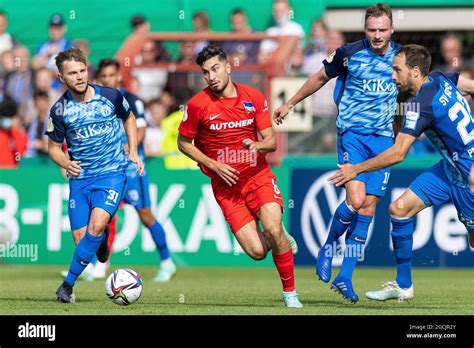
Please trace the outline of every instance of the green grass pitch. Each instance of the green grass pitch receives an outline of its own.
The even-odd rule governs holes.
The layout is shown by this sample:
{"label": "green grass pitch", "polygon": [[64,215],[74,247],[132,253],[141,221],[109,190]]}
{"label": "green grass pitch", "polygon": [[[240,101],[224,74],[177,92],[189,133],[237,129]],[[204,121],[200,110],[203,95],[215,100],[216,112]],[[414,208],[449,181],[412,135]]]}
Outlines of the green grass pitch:
{"label": "green grass pitch", "polygon": [[[297,267],[296,272],[296,280],[297,290],[304,308],[299,310],[285,308],[282,301],[280,283],[276,270],[272,268],[220,268],[180,267],[174,280],[165,284],[156,284],[151,281],[156,272],[156,267],[138,266],[130,266],[141,275],[145,288],[138,302],[130,306],[119,306],[112,303],[105,295],[103,279],[92,282],[78,281],[74,289],[76,296],[76,304],[62,304],[55,300],[55,291],[62,281],[59,272],[66,267],[56,266],[41,266],[0,264],[0,315],[73,315],[77,314],[86,315],[162,315],[291,315],[295,314],[324,315],[474,315],[474,301],[471,296],[474,285],[474,269],[415,269],[413,275],[415,290],[415,299],[410,302],[399,303],[395,301],[379,302],[370,301],[363,296],[365,291],[378,289],[381,282],[393,279],[396,270],[389,268],[366,268],[360,267],[355,271],[354,286],[361,299],[357,304],[351,304],[329,289],[329,285],[317,280],[312,267]],[[112,270],[124,266],[113,266]]]}

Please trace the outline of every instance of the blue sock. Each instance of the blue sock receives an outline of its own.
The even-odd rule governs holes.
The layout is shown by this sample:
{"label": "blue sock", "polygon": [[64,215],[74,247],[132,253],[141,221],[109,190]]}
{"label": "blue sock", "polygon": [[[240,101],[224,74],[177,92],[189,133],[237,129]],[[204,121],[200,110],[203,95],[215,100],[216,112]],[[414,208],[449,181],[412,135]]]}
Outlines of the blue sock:
{"label": "blue sock", "polygon": [[81,240],[77,246],[74,252],[73,259],[67,276],[64,281],[68,283],[72,286],[74,286],[75,282],[80,274],[81,274],[87,265],[91,262],[105,237],[105,233],[103,233],[99,236],[94,236],[87,231],[86,230],[85,236]]}
{"label": "blue sock", "polygon": [[170,257],[170,253],[168,248],[167,246],[165,232],[161,224],[155,219],[154,223],[148,227],[149,230],[159,252],[162,261],[167,259]]}
{"label": "blue sock", "polygon": [[357,214],[357,219],[355,223],[355,227],[346,243],[346,248],[344,253],[344,257],[339,276],[348,279],[352,279],[352,275],[356,265],[357,261],[362,255],[364,246],[367,238],[369,226],[372,220],[372,217],[367,215]]}
{"label": "blue sock", "polygon": [[413,223],[413,218],[403,219],[398,219],[391,217],[391,222],[393,228],[391,234],[395,257],[397,264],[397,272],[396,283],[402,288],[408,288],[412,285],[411,270],[411,260],[413,244],[413,232],[414,228]]}
{"label": "blue sock", "polygon": [[357,223],[357,218],[358,214],[355,214],[352,219],[351,223],[348,228],[345,237],[345,241],[347,242],[351,236],[354,230]]}
{"label": "blue sock", "polygon": [[[357,213],[348,206],[346,201],[343,201],[338,207],[335,212],[332,221],[326,242],[321,249],[327,251],[328,248],[333,248],[334,244],[339,238],[346,230],[351,222],[353,218]],[[330,254],[334,255],[334,251]]]}

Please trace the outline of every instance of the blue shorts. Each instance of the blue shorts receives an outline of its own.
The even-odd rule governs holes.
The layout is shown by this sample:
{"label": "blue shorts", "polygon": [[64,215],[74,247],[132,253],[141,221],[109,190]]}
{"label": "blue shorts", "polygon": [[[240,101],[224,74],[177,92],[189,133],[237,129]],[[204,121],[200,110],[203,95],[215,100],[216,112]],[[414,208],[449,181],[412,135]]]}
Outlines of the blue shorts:
{"label": "blue shorts", "polygon": [[440,162],[423,173],[414,180],[409,187],[428,207],[433,205],[437,206],[445,203],[452,202],[455,206],[458,213],[458,218],[466,227],[470,235],[474,235],[474,194],[470,191],[468,187],[460,187],[450,182],[443,169],[442,161]]}
{"label": "blue shorts", "polygon": [[124,202],[133,205],[137,209],[149,208],[151,205],[150,201],[149,186],[149,182],[147,174],[142,176],[137,175],[127,176],[127,185],[125,194],[124,198]]}
{"label": "blue shorts", "polygon": [[[338,160],[339,164],[357,164],[377,156],[392,146],[394,142],[393,138],[385,136],[373,134],[361,134],[353,132],[349,129],[343,133],[338,135]],[[376,171],[363,173],[356,176],[353,180],[364,182],[366,185],[366,193],[372,195],[383,197],[385,194],[389,179],[391,168],[387,168]]]}
{"label": "blue shorts", "polygon": [[98,207],[108,212],[112,218],[116,212],[123,197],[127,179],[125,173],[119,172],[112,173],[91,178],[77,179],[70,179],[69,184],[70,189],[69,206],[68,210],[71,228],[72,230],[76,230],[88,225],[91,212],[94,208]]}

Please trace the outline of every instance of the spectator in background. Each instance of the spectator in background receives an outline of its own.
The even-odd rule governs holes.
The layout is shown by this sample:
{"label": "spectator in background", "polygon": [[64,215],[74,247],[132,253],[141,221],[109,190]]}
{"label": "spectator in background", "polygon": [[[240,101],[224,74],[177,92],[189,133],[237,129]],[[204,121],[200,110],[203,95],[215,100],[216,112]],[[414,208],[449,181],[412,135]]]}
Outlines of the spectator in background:
{"label": "spectator in background", "polygon": [[36,116],[29,126],[28,129],[28,147],[26,153],[27,158],[37,155],[48,155],[48,138],[45,134],[48,124],[48,120],[51,103],[47,92],[40,90],[34,93],[33,96],[35,110]]}
{"label": "spectator in background", "polygon": [[12,51],[15,46],[19,45],[19,42],[15,40],[12,36],[12,35],[7,32],[6,31],[8,23],[8,20],[6,12],[2,11],[0,11],[0,55],[4,53],[5,52]]}
{"label": "spectator in background", "polygon": [[45,92],[49,95],[50,105],[53,106],[54,102],[58,100],[63,93],[59,91],[52,89],[53,80],[53,76],[51,70],[45,68],[41,68],[34,72],[34,91],[40,91]]}
{"label": "spectator in background", "polygon": [[198,169],[197,163],[179,151],[177,142],[179,125],[184,115],[185,109],[184,107],[192,97],[194,95],[194,91],[187,89],[182,89],[175,95],[176,101],[175,106],[170,110],[174,111],[164,119],[161,124],[161,127],[164,133],[164,137],[162,143],[161,152],[164,157],[165,169]]}
{"label": "spectator in background", "polygon": [[150,30],[150,24],[143,15],[137,15],[133,16],[131,20],[132,34],[138,34],[140,35],[148,33]]}
{"label": "spectator in background", "polygon": [[[227,53],[229,62],[233,65],[248,64],[256,63],[260,46],[260,41],[225,41],[216,45],[219,46]],[[230,18],[232,33],[239,34],[250,34],[254,32],[248,23],[247,14],[241,9],[236,9],[232,11]]]}
{"label": "spectator in background", "polygon": [[305,51],[305,55],[321,54],[325,54],[327,49],[326,44],[328,37],[328,28],[326,24],[323,20],[318,19],[313,21],[311,29],[311,36],[309,42]]}
{"label": "spectator in background", "polygon": [[38,48],[32,63],[33,68],[36,70],[42,67],[46,67],[53,71],[56,71],[55,58],[57,54],[72,47],[72,44],[65,36],[67,29],[63,18],[60,14],[55,14],[50,18],[48,31],[49,35],[49,39],[41,44]]}
{"label": "spectator in background", "polygon": [[[211,32],[210,27],[210,23],[209,18],[206,12],[202,11],[198,11],[193,15],[192,19],[193,29],[194,33],[205,34],[205,33],[209,33]],[[210,43],[206,40],[204,40],[196,42],[195,53],[196,55],[205,47]]]}
{"label": "spectator in background", "polygon": [[288,76],[293,77],[297,77],[302,75],[302,69],[304,62],[304,51],[303,47],[296,47],[295,49],[290,56],[290,59],[286,62],[285,67],[285,75]]}
{"label": "spectator in background", "polygon": [[96,69],[90,61],[89,58],[91,52],[89,42],[87,39],[77,39],[72,42],[73,47],[76,47],[80,49],[83,53],[86,59],[89,77],[91,78],[95,76],[97,71]]}
{"label": "spectator in background", "polygon": [[148,157],[158,156],[161,155],[161,148],[164,135],[161,125],[167,114],[167,110],[166,106],[161,103],[158,99],[152,99],[148,104],[146,110],[145,115],[148,125],[146,130],[144,142],[144,146],[145,156]]}
{"label": "spectator in background", "polygon": [[169,61],[169,54],[160,42],[156,42],[151,39],[147,39],[143,44],[140,54],[135,58],[135,63],[138,65],[142,65],[153,64],[157,62]]}
{"label": "spectator in background", "polygon": [[[269,35],[275,36],[290,35],[296,35],[301,39],[298,44],[302,47],[305,33],[301,25],[290,19],[291,8],[287,0],[275,0],[273,4],[273,17],[276,25],[271,27],[265,32]],[[270,57],[277,47],[278,43],[274,40],[263,40],[261,43],[258,61],[262,63],[266,62]]]}
{"label": "spectator in background", "polygon": [[20,126],[20,119],[16,116],[17,112],[17,105],[13,98],[4,93],[2,88],[0,91],[0,168],[14,168],[18,167],[19,162],[27,147],[27,134]]}
{"label": "spectator in background", "polygon": [[159,99],[160,103],[164,105],[166,107],[167,113],[173,108],[176,103],[176,99],[174,97],[169,91],[165,90],[164,90],[160,96]]}
{"label": "spectator in background", "polygon": [[[172,95],[176,94],[178,90],[184,88],[188,88],[188,81],[190,76],[189,72],[183,71],[178,71],[176,72],[170,72],[168,75],[168,79],[166,87],[166,90]],[[183,65],[188,66],[194,68],[196,56],[195,51],[196,43],[193,41],[180,41],[179,56],[177,62]]]}
{"label": "spectator in background", "polygon": [[14,61],[12,52],[14,48],[20,45],[20,43],[12,37],[13,36],[6,31],[8,20],[6,12],[0,10],[0,77],[4,77],[10,72],[14,70]]}
{"label": "spectator in background", "polygon": [[18,113],[21,118],[22,123],[28,124],[31,120],[33,110],[31,108],[32,103],[33,81],[33,72],[29,65],[29,60],[30,56],[29,51],[25,46],[19,46],[14,49],[13,53],[15,64],[15,70],[7,75],[5,79],[5,89],[8,95],[12,97],[18,106]]}
{"label": "spectator in background", "polygon": [[462,56],[462,44],[460,38],[454,34],[446,34],[441,40],[441,54],[443,59],[443,63],[434,69],[443,72],[458,72],[464,68],[472,68],[472,63],[467,59]]}
{"label": "spectator in background", "polygon": [[[313,129],[309,132],[300,132],[292,135],[289,140],[289,153],[335,153],[336,149],[336,142],[337,130],[335,122],[338,112],[333,96],[336,83],[336,79],[331,79],[317,92],[310,96],[311,100],[313,116]],[[327,58],[338,48],[342,46],[345,42],[343,34],[339,31],[334,30],[328,33],[325,45],[318,53],[313,53],[305,55],[303,65],[301,70],[304,75],[310,76],[323,67],[323,60]]]}
{"label": "spectator in background", "polygon": [[133,76],[137,79],[138,85],[137,95],[146,102],[150,101],[152,99],[159,97],[163,89],[167,82],[167,78],[168,74],[167,69],[161,69],[150,66],[160,61],[169,61],[168,54],[164,48],[151,39],[147,39],[143,44],[140,55],[136,57],[136,62],[137,66],[133,72]]}

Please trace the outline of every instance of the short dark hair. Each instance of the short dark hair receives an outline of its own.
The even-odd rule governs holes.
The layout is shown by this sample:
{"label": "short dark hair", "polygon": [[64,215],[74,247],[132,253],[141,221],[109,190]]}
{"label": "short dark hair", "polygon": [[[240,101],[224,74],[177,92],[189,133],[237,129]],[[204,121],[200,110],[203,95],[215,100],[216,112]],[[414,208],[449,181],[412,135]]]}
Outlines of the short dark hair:
{"label": "short dark hair", "polygon": [[234,9],[231,13],[231,16],[238,15],[236,14],[241,14],[245,16],[247,16],[245,11],[244,10],[240,8],[238,8]]}
{"label": "short dark hair", "polygon": [[116,60],[111,58],[101,59],[98,65],[97,75],[105,68],[109,66],[114,66],[118,71],[120,68],[120,63]]}
{"label": "short dark hair", "polygon": [[227,60],[227,56],[226,52],[219,47],[211,45],[208,45],[200,51],[196,59],[196,64],[200,66],[206,61],[216,56],[218,56],[219,60],[221,61],[225,61]]}
{"label": "short dark hair", "polygon": [[386,4],[382,3],[378,3],[368,8],[367,8],[365,16],[365,22],[366,24],[368,17],[373,17],[377,18],[383,16],[383,15],[387,15],[390,20],[391,24],[393,24],[393,22],[392,9]]}
{"label": "short dark hair", "polygon": [[133,16],[130,23],[132,28],[134,29],[138,26],[146,22],[146,20],[144,16],[140,15],[135,15],[137,16]]}
{"label": "short dark hair", "polygon": [[41,90],[36,90],[33,94],[33,99],[35,100],[39,98],[44,98],[49,99],[49,96],[47,91]]}
{"label": "short dark hair", "polygon": [[87,65],[87,62],[83,52],[79,48],[73,47],[69,49],[61,52],[57,55],[55,59],[56,65],[60,73],[61,71],[62,73],[63,64],[64,62],[69,61],[74,61],[81,62]]}
{"label": "short dark hair", "polygon": [[413,44],[404,45],[404,46],[398,50],[397,55],[405,54],[406,64],[412,70],[416,65],[420,70],[420,71],[423,76],[427,76],[429,74],[429,70],[431,65],[431,56],[428,50],[424,46]]}

